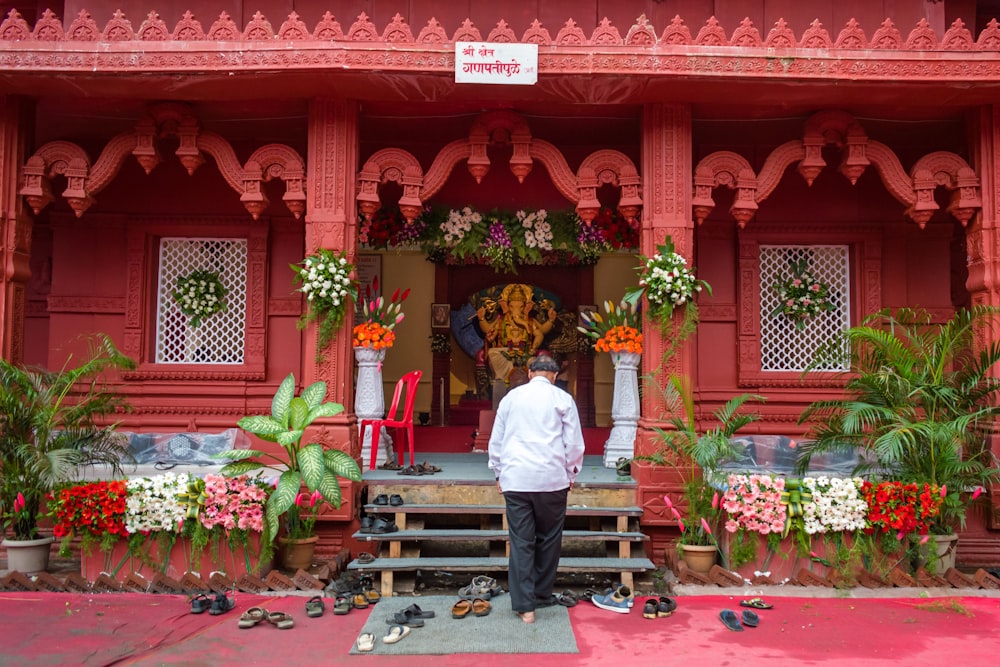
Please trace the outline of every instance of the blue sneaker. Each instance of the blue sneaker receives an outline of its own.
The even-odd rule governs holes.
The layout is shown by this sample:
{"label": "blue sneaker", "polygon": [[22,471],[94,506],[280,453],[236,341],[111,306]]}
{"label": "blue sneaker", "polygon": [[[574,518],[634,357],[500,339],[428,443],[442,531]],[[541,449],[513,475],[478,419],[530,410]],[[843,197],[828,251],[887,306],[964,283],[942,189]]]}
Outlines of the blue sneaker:
{"label": "blue sneaker", "polygon": [[618,613],[628,614],[632,605],[630,603],[634,597],[629,588],[625,586],[621,586],[611,594],[603,595],[596,595],[592,596],[592,600],[593,604],[601,608]]}

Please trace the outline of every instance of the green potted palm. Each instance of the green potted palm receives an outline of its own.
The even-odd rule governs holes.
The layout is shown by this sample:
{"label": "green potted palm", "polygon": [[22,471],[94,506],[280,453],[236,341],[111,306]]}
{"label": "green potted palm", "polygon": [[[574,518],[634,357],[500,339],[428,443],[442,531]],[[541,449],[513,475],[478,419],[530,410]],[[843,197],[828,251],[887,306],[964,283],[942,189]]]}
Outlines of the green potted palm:
{"label": "green potted palm", "polygon": [[[313,531],[320,503],[325,502],[337,508],[341,505],[341,489],[338,477],[359,482],[363,479],[358,464],[348,453],[334,449],[324,449],[320,443],[301,444],[305,431],[315,420],[340,414],[344,409],[343,405],[325,401],[326,383],[321,381],[311,384],[295,397],[295,374],[289,374],[280,385],[272,400],[271,415],[252,415],[239,419],[238,426],[265,441],[279,444],[284,452],[277,454],[254,449],[236,450],[220,453],[215,457],[232,460],[220,472],[227,477],[259,472],[266,468],[280,473],[273,491],[268,498],[265,511],[264,542],[269,545],[276,539],[289,541],[290,546],[295,540],[304,539],[314,547],[316,540]],[[297,557],[311,561],[311,552],[307,559],[303,554]]]}
{"label": "green potted palm", "polygon": [[[96,335],[90,339],[88,355],[79,366],[71,367],[72,355],[59,371],[21,366],[0,358],[0,511],[4,524],[4,540],[10,569],[45,570],[51,536],[41,535],[39,521],[47,496],[57,485],[74,480],[81,467],[94,464],[108,465],[116,475],[122,475],[121,462],[130,459],[127,439],[115,432],[116,424],[102,424],[108,416],[128,409],[125,399],[107,386],[103,376],[107,370],[135,368],[134,362],[119,351],[108,336]],[[22,564],[19,557],[35,551],[45,560],[32,565]]]}
{"label": "green potted palm", "polygon": [[670,428],[654,427],[658,448],[653,455],[635,458],[671,467],[680,474],[684,481],[683,503],[687,506],[681,509],[668,495],[663,499],[677,520],[680,531],[678,546],[679,556],[695,571],[707,572],[714,563],[719,546],[716,536],[722,514],[719,491],[725,484],[725,474],[719,469],[723,463],[739,460],[743,453],[742,447],[733,443],[733,437],[738,431],[759,418],[757,414],[741,412],[741,408],[749,401],[765,401],[764,397],[746,393],[732,398],[712,414],[717,426],[700,432],[692,393],[687,379],[676,375],[670,377],[663,387],[651,382],[659,391],[659,398],[665,410],[664,420]]}
{"label": "green potted palm", "polygon": [[990,372],[1000,360],[1000,345],[994,343],[977,352],[974,348],[977,331],[996,324],[1000,309],[978,306],[957,311],[946,323],[935,323],[925,311],[907,309],[879,311],[821,348],[807,370],[825,367],[832,361],[850,362],[843,397],[815,402],[804,411],[799,422],[811,424],[811,440],[801,443],[797,467],[802,472],[815,455],[856,449],[862,462],[854,473],[865,476],[931,485],[943,498],[939,512],[929,524],[931,537],[950,544],[952,556],[956,531],[965,528],[967,511],[980,489],[1000,480],[1000,469],[990,447],[989,435],[1000,412],[1000,383]]}

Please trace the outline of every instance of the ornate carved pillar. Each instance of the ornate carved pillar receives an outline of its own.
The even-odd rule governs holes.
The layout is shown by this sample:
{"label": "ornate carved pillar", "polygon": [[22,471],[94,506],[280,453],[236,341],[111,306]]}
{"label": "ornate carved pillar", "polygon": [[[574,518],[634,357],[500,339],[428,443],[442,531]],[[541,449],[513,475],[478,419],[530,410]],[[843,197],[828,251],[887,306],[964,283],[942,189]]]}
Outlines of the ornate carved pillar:
{"label": "ornate carved pillar", "polygon": [[[694,227],[692,216],[692,180],[693,176],[691,110],[685,105],[649,104],[644,107],[642,156],[643,204],[640,250],[643,255],[650,257],[668,234],[673,239],[676,251],[686,257],[693,263]],[[658,334],[659,325],[647,318],[644,324],[645,330],[642,374],[647,375],[658,368],[667,343]],[[660,376],[665,378],[672,373],[690,373],[693,366],[693,350],[689,340],[671,359],[668,367],[660,369]],[[657,416],[659,409],[653,396],[648,391],[643,393],[642,413],[644,422]],[[684,317],[679,311],[674,317]],[[637,454],[643,453],[637,444]]]}
{"label": "ornate carved pillar", "polygon": [[30,276],[29,264],[33,221],[26,213],[18,194],[20,166],[25,162],[27,135],[30,124],[28,103],[20,98],[6,96],[0,98],[0,254],[3,270],[0,276],[0,356],[14,362],[22,362],[24,357],[25,288]]}
{"label": "ornate carved pillar", "polygon": [[[973,142],[973,168],[981,179],[982,193],[982,209],[969,223],[966,229],[968,276],[966,284],[973,305],[1000,306],[1000,286],[997,281],[1000,274],[1000,239],[998,235],[998,221],[1000,217],[1000,106],[985,106],[979,111],[977,129],[978,143]],[[990,527],[1000,530],[1000,506],[997,499],[1000,486],[994,485],[989,496],[993,499]],[[978,345],[984,349],[996,342],[998,334],[995,330],[985,329],[978,333]],[[1000,437],[994,435],[992,448],[995,454],[1000,455]],[[993,375],[1000,374],[1000,370],[993,368]]]}
{"label": "ornate carved pillar", "polygon": [[[313,253],[319,248],[347,251],[352,263],[357,253],[356,203],[355,198],[356,178],[359,168],[359,133],[357,104],[351,100],[320,98],[312,101],[309,108],[308,129],[307,205],[305,219],[305,253]],[[353,406],[353,352],[351,344],[353,313],[348,313],[345,322],[325,352],[322,361],[317,363],[315,354],[316,326],[309,326],[303,341],[301,379],[304,387],[320,379],[327,383],[327,400],[344,404],[345,412],[327,421],[313,437],[327,445],[350,451],[356,458],[359,453]]]}

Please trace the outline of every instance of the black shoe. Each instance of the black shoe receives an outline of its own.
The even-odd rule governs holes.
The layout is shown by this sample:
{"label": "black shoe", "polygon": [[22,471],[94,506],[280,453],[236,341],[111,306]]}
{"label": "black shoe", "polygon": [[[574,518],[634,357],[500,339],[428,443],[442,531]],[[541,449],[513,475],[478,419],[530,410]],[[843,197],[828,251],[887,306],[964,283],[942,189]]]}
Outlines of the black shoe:
{"label": "black shoe", "polygon": [[399,530],[394,521],[379,518],[374,521],[370,532],[374,534],[383,534],[395,532]]}
{"label": "black shoe", "polygon": [[385,494],[380,494],[375,497],[373,503],[376,505],[384,506],[389,504],[389,497]]}
{"label": "black shoe", "polygon": [[388,500],[389,505],[394,506],[403,506],[404,502],[401,496],[397,494],[392,494]]}
{"label": "black shoe", "polygon": [[554,594],[548,598],[535,599],[535,609],[549,607],[559,604]]}
{"label": "black shoe", "polygon": [[373,523],[374,525],[374,520],[371,516],[366,516],[361,519],[360,527],[358,533],[368,534],[372,533]]}

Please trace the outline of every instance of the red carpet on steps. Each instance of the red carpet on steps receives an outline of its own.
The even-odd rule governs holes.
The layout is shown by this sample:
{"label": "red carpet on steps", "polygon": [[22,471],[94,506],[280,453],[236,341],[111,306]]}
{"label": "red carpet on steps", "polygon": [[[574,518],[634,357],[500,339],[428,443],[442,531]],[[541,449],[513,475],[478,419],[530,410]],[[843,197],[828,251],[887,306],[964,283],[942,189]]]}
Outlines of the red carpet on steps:
{"label": "red carpet on steps", "polygon": [[[731,632],[718,620],[721,609],[741,611],[738,599],[720,596],[677,597],[678,610],[668,618],[648,620],[641,616],[642,598],[628,615],[609,612],[584,602],[569,610],[580,653],[575,655],[532,655],[546,665],[594,666],[673,665],[689,660],[708,665],[859,665],[863,666],[995,664],[1000,648],[1000,601],[996,598],[840,598],[766,597],[775,608],[759,612],[760,627]],[[408,666],[431,664],[425,656],[378,656],[378,643],[372,655],[350,656],[349,652],[370,611],[360,609],[342,616],[305,617],[303,596],[270,597],[236,594],[237,608],[219,616],[189,614],[190,603],[182,596],[143,594],[82,594],[0,592],[0,664],[22,667],[175,665],[217,667],[264,665],[299,667],[350,665]],[[516,654],[488,656],[449,654],[446,644],[432,661],[436,667],[461,667],[471,664],[488,664],[492,667],[524,667],[525,656]],[[295,618],[295,627],[284,631],[264,623],[250,629],[237,629],[239,614],[254,605],[287,612]],[[453,623],[458,631],[489,632],[490,616],[459,620],[443,618],[426,622]],[[387,598],[378,604],[406,607],[420,598]]]}
{"label": "red carpet on steps", "polygon": [[[472,447],[477,427],[473,426],[414,426],[415,452],[442,453],[463,453],[472,451]],[[587,455],[602,455],[604,451],[604,445],[610,434],[611,427],[583,429]],[[395,439],[395,433],[391,433]]]}

